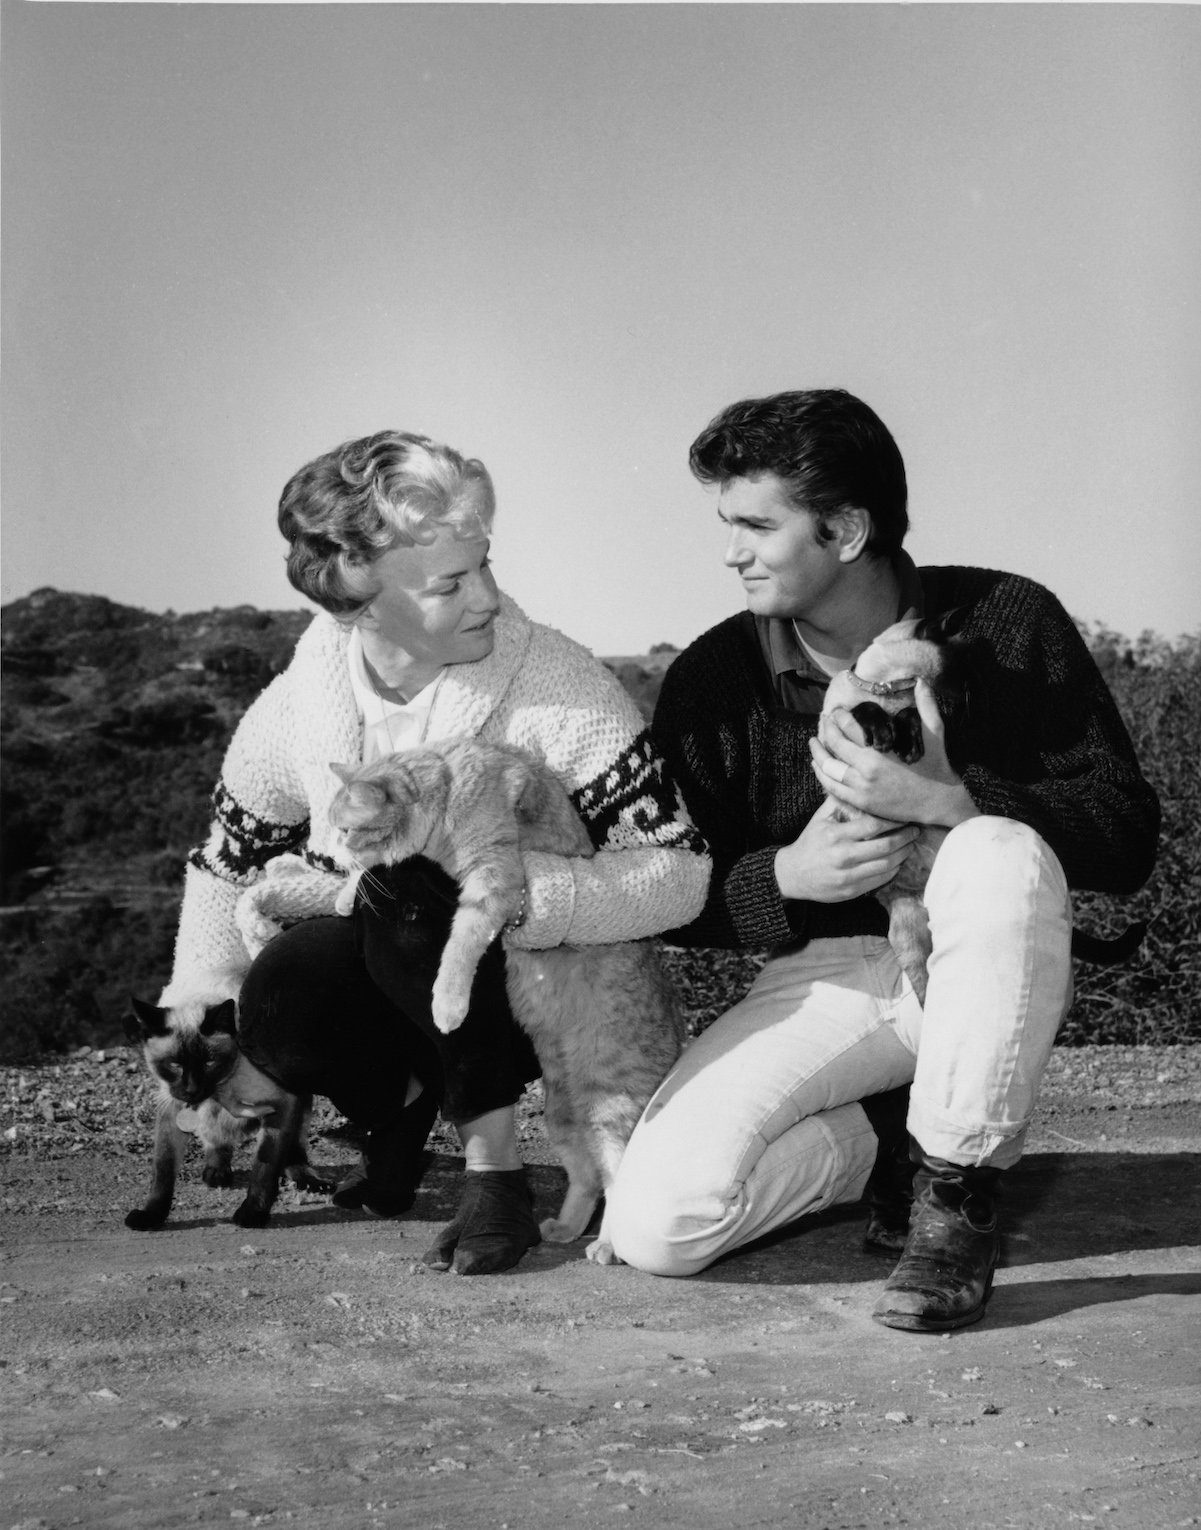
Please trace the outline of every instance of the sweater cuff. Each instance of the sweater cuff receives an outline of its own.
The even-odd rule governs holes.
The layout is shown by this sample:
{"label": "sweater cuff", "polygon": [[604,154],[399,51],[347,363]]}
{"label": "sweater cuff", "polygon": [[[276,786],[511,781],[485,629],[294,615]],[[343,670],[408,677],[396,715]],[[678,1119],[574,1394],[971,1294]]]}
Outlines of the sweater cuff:
{"label": "sweater cuff", "polygon": [[504,933],[505,944],[513,948],[529,950],[555,947],[564,944],[571,925],[575,902],[575,884],[572,859],[551,853],[526,851],[522,856],[526,877],[526,913],[522,924]]}
{"label": "sweater cuff", "polygon": [[773,946],[805,935],[808,921],[806,904],[796,900],[785,900],[781,895],[775,874],[776,847],[767,847],[742,857],[732,868],[720,893],[740,942],[746,946]]}

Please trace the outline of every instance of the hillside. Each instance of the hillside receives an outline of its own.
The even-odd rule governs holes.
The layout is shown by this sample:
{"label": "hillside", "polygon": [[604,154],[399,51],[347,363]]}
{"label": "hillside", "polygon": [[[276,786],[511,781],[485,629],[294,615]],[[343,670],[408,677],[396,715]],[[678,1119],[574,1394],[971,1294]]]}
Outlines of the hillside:
{"label": "hillside", "polygon": [[[0,783],[0,974],[7,1000],[0,1036],[0,1058],[48,1046],[115,1039],[129,990],[154,994],[167,975],[184,858],[208,829],[209,799],[229,736],[249,701],[285,666],[312,613],[236,607],[186,614],[154,614],[100,597],[40,589],[0,610],[4,681],[0,727],[4,767]],[[649,718],[670,652],[615,660],[610,665]]]}
{"label": "hillside", "polygon": [[[201,834],[207,820],[207,801],[231,730],[250,700],[284,667],[312,615],[306,610],[271,612],[244,606],[183,615],[150,613],[101,598],[42,589],[3,608],[3,860],[0,869],[0,903],[9,909],[44,891],[55,901],[96,890],[130,899],[138,886],[160,885],[157,864],[174,865]],[[649,717],[663,671],[674,651],[605,661]]]}
{"label": "hillside", "polygon": [[[0,975],[6,995],[0,1058],[86,1041],[101,1045],[115,1038],[129,990],[152,994],[166,977],[185,855],[207,830],[208,801],[230,733],[249,700],[284,666],[311,616],[307,611],[268,612],[245,606],[187,614],[152,614],[98,597],[42,589],[0,610],[4,683],[0,729],[4,767],[0,790]],[[1095,896],[1081,900],[1081,920],[1098,931],[1120,928],[1139,912],[1156,917],[1145,961],[1114,972],[1083,968],[1068,1039],[1129,1042],[1201,1040],[1201,778],[1195,765],[1195,740],[1201,733],[1201,640],[1172,648],[1148,638],[1135,646],[1104,630],[1092,636],[1095,656],[1116,695],[1165,808],[1164,854],[1152,887],[1119,908]],[[692,954],[674,958],[694,1012],[710,1018],[747,979],[749,959]],[[652,654],[605,659],[648,717],[674,650],[662,644]]]}
{"label": "hillside", "polygon": [[3,860],[0,902],[11,907],[49,884],[76,896],[94,886],[111,891],[110,876],[119,869],[127,883],[160,882],[148,857],[175,860],[193,843],[206,822],[206,802],[228,736],[248,702],[286,663],[309,618],[308,612],[262,612],[246,606],[187,615],[155,615],[104,599],[41,589],[0,612],[5,682],[3,696]]}

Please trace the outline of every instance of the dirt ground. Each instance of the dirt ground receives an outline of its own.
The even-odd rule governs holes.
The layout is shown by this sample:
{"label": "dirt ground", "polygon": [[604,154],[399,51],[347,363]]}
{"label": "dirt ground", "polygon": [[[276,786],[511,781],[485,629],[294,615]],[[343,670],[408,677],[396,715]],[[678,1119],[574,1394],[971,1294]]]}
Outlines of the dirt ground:
{"label": "dirt ground", "polygon": [[[454,1205],[460,1164],[443,1138],[413,1213],[393,1223],[337,1211],[321,1198],[286,1192],[268,1228],[248,1234],[227,1221],[242,1192],[205,1190],[194,1159],[166,1229],[137,1235],[121,1224],[148,1181],[148,1087],[126,1053],[84,1055],[57,1067],[3,1070],[4,1240],[0,1274],[2,1425],[0,1530],[78,1526],[146,1530],[226,1524],[520,1530],[623,1521],[700,1530],[784,1525],[827,1530],[903,1525],[945,1530],[1097,1524],[1109,1530],[1159,1530],[1201,1522],[1201,1047],[1058,1050],[1026,1158],[1009,1179],[1007,1256],[986,1321],[952,1336],[906,1336],[873,1325],[869,1310],[889,1264],[860,1250],[861,1210],[851,1207],[811,1220],[684,1283],[586,1263],[581,1246],[536,1249],[510,1274],[466,1280],[425,1271],[418,1256]],[[528,1149],[540,1207],[552,1208],[564,1184],[530,1118]],[[328,1121],[313,1136],[314,1161],[332,1168],[352,1161],[355,1146]]]}

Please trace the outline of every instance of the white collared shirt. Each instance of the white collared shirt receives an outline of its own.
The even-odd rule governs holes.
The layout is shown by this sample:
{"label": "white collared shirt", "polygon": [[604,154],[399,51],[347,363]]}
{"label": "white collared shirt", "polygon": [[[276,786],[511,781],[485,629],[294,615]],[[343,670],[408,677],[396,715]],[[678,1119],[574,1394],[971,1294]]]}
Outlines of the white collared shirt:
{"label": "white collared shirt", "polygon": [[354,627],[347,650],[349,674],[357,706],[364,723],[362,764],[399,750],[416,747],[423,743],[441,674],[404,705],[382,698],[369,681],[359,629]]}

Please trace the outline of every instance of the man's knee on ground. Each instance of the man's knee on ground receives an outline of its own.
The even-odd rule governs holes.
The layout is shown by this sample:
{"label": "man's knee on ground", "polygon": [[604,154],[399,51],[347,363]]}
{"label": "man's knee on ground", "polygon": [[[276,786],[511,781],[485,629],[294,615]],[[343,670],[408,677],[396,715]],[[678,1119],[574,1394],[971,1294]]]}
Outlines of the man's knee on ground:
{"label": "man's knee on ground", "polygon": [[721,1250],[713,1246],[720,1235],[717,1226],[694,1215],[685,1215],[670,1196],[634,1186],[614,1187],[607,1197],[605,1224],[616,1254],[624,1263],[648,1273],[666,1277],[685,1277],[698,1273],[710,1264]]}

